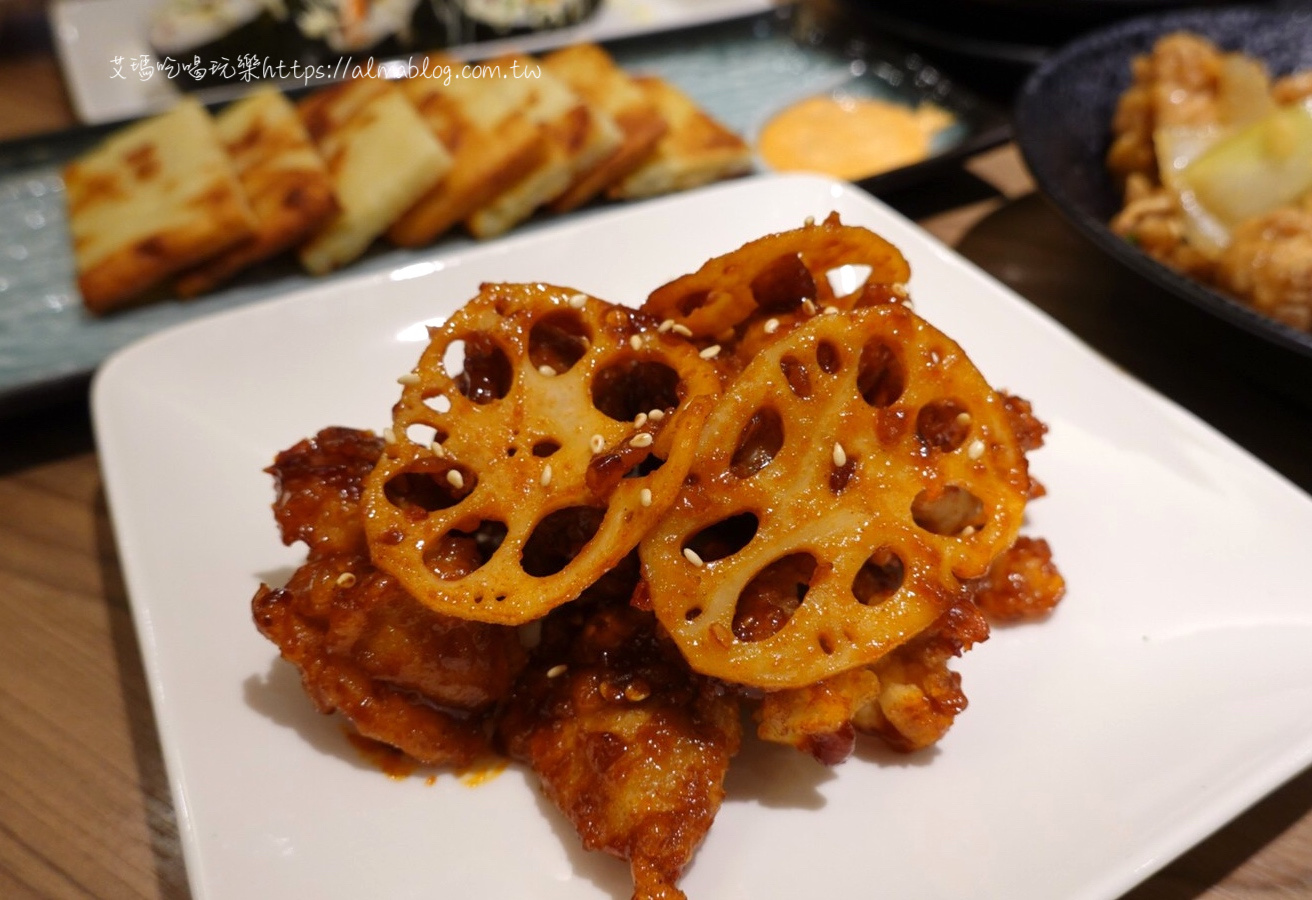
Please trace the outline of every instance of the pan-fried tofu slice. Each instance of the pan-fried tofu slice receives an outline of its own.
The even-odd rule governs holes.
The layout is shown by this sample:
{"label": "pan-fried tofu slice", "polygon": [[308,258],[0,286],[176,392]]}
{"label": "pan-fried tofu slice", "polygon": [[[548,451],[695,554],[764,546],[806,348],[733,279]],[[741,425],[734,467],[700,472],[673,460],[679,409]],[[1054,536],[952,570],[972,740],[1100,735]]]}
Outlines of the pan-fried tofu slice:
{"label": "pan-fried tofu slice", "polygon": [[129,304],[155,285],[250,236],[256,223],[208,112],[197,101],[187,99],[167,113],[126,128],[65,168],[64,176],[79,288],[88,311],[101,314]]}
{"label": "pan-fried tofu slice", "polygon": [[567,47],[549,55],[542,60],[545,68],[564,82],[587,103],[612,117],[623,133],[623,142],[614,152],[590,169],[581,173],[564,193],[550,204],[553,211],[564,212],[581,206],[636,169],[647,157],[667,130],[664,118],[642,90],[613,60],[603,49],[593,43]]}
{"label": "pan-fried tofu slice", "polygon": [[749,172],[753,164],[750,148],[743,140],[704,112],[683,92],[657,77],[640,77],[635,80],[665,118],[669,128],[650,157],[636,170],[607,192],[614,199],[637,199],[687,189]]}
{"label": "pan-fried tofu slice", "polygon": [[242,188],[258,223],[253,236],[183,274],[175,284],[181,296],[193,296],[212,289],[249,265],[271,257],[303,241],[338,209],[328,170],[297,115],[295,106],[274,88],[264,88],[231,105],[215,118],[219,139],[234,165]]}
{"label": "pan-fried tofu slice", "polygon": [[488,83],[513,92],[525,92],[530,97],[525,114],[541,127],[547,142],[543,160],[519,181],[469,217],[465,223],[472,234],[480,238],[489,238],[500,234],[529,217],[539,207],[561,195],[581,172],[588,170],[617,149],[623,141],[622,133],[611,117],[590,107],[561,81],[545,69],[540,62],[524,56],[509,56],[484,65],[499,67],[503,78],[487,78]]}
{"label": "pan-fried tofu slice", "polygon": [[[543,160],[547,143],[542,129],[524,113],[530,97],[526,91],[507,90],[494,80],[471,78],[438,79],[420,76],[403,81],[400,85],[431,129],[453,154],[453,165],[446,178],[424,196],[389,229],[388,236],[395,244],[412,247],[425,245],[518,182]],[[463,65],[450,57],[431,55],[429,71],[460,72]]]}
{"label": "pan-fried tofu slice", "polygon": [[302,265],[311,273],[322,274],[354,260],[397,219],[445,176],[451,165],[451,157],[395,83],[377,79],[351,81],[316,93],[301,102],[298,113],[326,162],[340,210],[298,252]]}

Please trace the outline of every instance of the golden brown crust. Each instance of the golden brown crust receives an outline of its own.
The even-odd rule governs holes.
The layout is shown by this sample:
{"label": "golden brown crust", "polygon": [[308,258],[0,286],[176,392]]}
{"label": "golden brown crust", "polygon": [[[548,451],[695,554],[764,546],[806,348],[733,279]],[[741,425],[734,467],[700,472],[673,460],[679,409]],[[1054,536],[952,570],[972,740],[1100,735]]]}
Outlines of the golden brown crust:
{"label": "golden brown crust", "polygon": [[186,298],[210,291],[248,266],[274,256],[304,240],[337,210],[337,203],[325,165],[296,114],[295,107],[274,89],[264,89],[225,110],[217,119],[217,131],[232,162],[257,223],[252,236],[181,276],[175,284],[180,295]]}
{"label": "golden brown crust", "polygon": [[[527,116],[523,105],[511,104],[490,109],[487,94],[491,88],[477,83],[448,85],[436,79],[414,78],[402,83],[402,88],[432,130],[453,155],[452,167],[444,179],[409,209],[389,228],[388,239],[399,246],[416,247],[426,245],[505,191],[509,189],[542,162],[546,152],[546,140],[539,126]],[[429,64],[456,70],[460,65],[447,56],[430,55]]]}
{"label": "golden brown crust", "polygon": [[614,152],[590,169],[581,173],[564,193],[550,204],[552,211],[560,213],[579,207],[631,173],[644,162],[668,129],[665,119],[639,86],[598,45],[584,44],[561,49],[544,58],[543,65],[566,83],[588,103],[612,116],[623,134],[623,142]]}
{"label": "golden brown crust", "polygon": [[234,172],[221,147],[209,114],[195,101],[185,101],[169,113],[129,127],[65,168],[64,174],[79,288],[88,311],[99,315],[143,299],[146,292],[179,271],[189,268],[249,237],[255,224]]}

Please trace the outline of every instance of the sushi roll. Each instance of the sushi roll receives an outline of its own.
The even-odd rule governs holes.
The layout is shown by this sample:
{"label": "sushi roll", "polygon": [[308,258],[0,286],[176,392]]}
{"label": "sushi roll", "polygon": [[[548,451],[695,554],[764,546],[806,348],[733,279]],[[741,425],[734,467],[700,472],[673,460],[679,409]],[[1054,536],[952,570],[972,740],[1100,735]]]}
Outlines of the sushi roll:
{"label": "sushi roll", "polygon": [[276,61],[292,31],[288,21],[288,11],[282,0],[167,0],[158,9],[151,23],[148,40],[161,61],[168,58],[191,65],[199,57],[201,68],[189,68],[185,77],[178,79],[179,86],[197,88],[239,79],[238,61],[241,57],[253,55],[263,60],[271,57]]}
{"label": "sushi roll", "polygon": [[459,42],[472,42],[553,29],[580,23],[593,14],[601,4],[601,0],[448,0],[459,15],[461,32]]}

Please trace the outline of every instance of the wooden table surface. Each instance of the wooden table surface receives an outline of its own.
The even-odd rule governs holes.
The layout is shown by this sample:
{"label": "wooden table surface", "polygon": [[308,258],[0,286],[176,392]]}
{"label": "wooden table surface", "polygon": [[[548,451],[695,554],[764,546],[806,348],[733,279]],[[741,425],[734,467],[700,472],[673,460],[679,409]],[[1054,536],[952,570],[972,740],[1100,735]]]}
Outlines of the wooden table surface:
{"label": "wooden table surface", "polygon": [[[0,898],[185,898],[189,895],[172,804],[105,500],[84,398],[0,421]],[[1312,413],[1277,398],[1220,365],[1199,365],[1197,340],[1174,324],[1145,319],[1137,310],[1153,306],[1151,290],[1096,254],[1037,195],[1013,146],[982,155],[936,183],[889,198],[896,206],[1052,315],[1113,361],[1204,418],[1304,488],[1312,492]],[[1312,769],[1302,774],[1126,896],[1125,900],[1312,898]],[[0,35],[0,140],[73,124],[73,118],[46,40],[29,24],[30,31]]]}

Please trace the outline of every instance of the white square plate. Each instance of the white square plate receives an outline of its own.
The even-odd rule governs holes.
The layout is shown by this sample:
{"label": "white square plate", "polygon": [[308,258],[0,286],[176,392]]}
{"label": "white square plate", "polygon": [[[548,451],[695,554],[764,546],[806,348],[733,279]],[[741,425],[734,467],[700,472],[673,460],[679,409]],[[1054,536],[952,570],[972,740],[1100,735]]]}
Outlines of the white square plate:
{"label": "white square plate", "polygon": [[1312,611],[1305,572],[1312,500],[1206,426],[1113,368],[1031,307],[905,220],[852,187],[812,177],[762,177],[590,217],[388,273],[360,276],[202,320],[147,339],[108,362],[94,386],[94,415],[102,463],[197,900],[480,897],[627,898],[629,877],[622,863],[583,852],[572,830],[516,766],[476,789],[453,776],[391,780],[355,755],[336,721],[314,713],[293,672],[252,626],[248,602],[261,579],[284,579],[303,553],[280,545],[269,509],[271,481],[262,471],[275,452],[331,423],[381,429],[425,337],[422,323],[448,314],[485,280],[544,280],[633,304],[654,287],[752,238],[831,211],[883,233],[910,258],[917,311],[960,342],[992,383],[1029,397],[1052,430],[1032,466],[1050,494],[1031,507],[1029,532],[1049,538],[1070,587],[1064,603],[1048,622],[1001,629],[957,664],[972,705],[936,750],[907,758],[871,747],[831,771],[792,751],[749,743],[730,773],[727,801],[682,885],[694,900],[878,895],[916,900],[1114,898],[1312,761]]}

